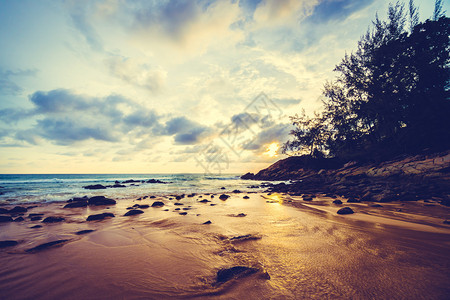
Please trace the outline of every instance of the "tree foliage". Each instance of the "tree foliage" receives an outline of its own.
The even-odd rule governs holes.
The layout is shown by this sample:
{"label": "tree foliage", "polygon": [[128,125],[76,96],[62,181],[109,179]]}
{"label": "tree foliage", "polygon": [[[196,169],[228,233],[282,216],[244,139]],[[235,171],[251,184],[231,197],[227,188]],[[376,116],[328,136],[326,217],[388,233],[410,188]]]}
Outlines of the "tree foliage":
{"label": "tree foliage", "polygon": [[[292,150],[309,147],[312,152],[316,150],[328,155],[349,158],[357,157],[371,153],[381,157],[418,151],[427,148],[435,149],[448,148],[450,144],[449,57],[450,46],[449,42],[450,26],[449,18],[442,16],[435,20],[428,20],[420,24],[414,2],[409,1],[409,14],[399,2],[389,6],[386,22],[376,17],[373,25],[361,39],[355,52],[345,56],[335,68],[337,76],[334,81],[326,83],[324,87],[324,113],[309,119],[305,116],[292,118],[297,129],[293,131],[294,141],[288,141],[283,149]],[[406,29],[408,15],[410,28]],[[442,8],[434,14],[442,14]],[[317,137],[312,143],[311,135]],[[437,2],[437,7],[443,6]]]}

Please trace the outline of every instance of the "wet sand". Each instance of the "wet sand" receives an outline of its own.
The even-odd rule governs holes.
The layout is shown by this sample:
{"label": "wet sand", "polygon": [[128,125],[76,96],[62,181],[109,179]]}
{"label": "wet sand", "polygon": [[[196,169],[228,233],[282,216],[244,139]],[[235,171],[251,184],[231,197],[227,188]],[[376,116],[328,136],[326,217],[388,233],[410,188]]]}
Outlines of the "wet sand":
{"label": "wet sand", "polygon": [[[449,281],[450,277],[450,225],[442,224],[443,220],[450,218],[450,208],[423,202],[391,203],[375,208],[366,203],[334,205],[331,198],[319,197],[311,201],[279,194],[252,193],[233,194],[225,201],[205,195],[173,200],[163,197],[138,201],[134,199],[122,200],[112,206],[63,209],[64,203],[43,204],[32,209],[27,213],[42,213],[46,216],[62,216],[66,219],[63,223],[46,224],[26,218],[22,223],[0,223],[0,240],[17,240],[19,245],[0,249],[0,299],[171,299],[176,298],[259,299],[446,299],[450,293]],[[217,270],[235,266],[256,267],[260,272],[220,284],[216,282]],[[163,201],[165,206],[143,209],[144,214],[123,217],[129,206],[151,204],[155,201]],[[41,244],[57,240],[69,240],[42,251],[29,253],[25,251]],[[116,217],[98,221],[86,222],[87,216],[104,212],[113,213]],[[356,213],[351,215],[337,215],[337,209],[349,205]],[[74,234],[81,230],[95,230],[82,235]],[[29,228],[39,223],[42,228]],[[200,203],[203,198],[213,202]],[[202,224],[209,220],[212,224]]]}

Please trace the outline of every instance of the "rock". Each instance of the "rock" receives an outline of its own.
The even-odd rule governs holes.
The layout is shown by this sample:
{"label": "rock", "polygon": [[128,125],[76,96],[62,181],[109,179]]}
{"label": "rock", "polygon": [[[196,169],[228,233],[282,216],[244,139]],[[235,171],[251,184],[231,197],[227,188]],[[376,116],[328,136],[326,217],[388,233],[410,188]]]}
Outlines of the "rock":
{"label": "rock", "polygon": [[333,203],[335,204],[339,204],[337,205],[342,204],[342,201],[340,200],[334,200]]}
{"label": "rock", "polygon": [[126,215],[123,216],[131,216],[139,214],[141,214],[145,213],[141,210],[140,210],[135,209],[131,210],[124,214]]}
{"label": "rock", "polygon": [[149,198],[153,199],[157,197],[153,195],[149,197]]}
{"label": "rock", "polygon": [[42,216],[33,216],[35,217],[31,217],[30,220],[33,221],[38,221],[42,219]]}
{"label": "rock", "polygon": [[176,208],[173,210],[177,211],[182,210],[180,208]]}
{"label": "rock", "polygon": [[145,209],[146,209],[150,207],[151,206],[144,204],[146,205],[140,205],[136,208]]}
{"label": "rock", "polygon": [[259,271],[257,268],[248,267],[242,266],[236,266],[234,267],[222,269],[217,272],[217,276],[216,281],[218,283],[223,283],[229,281],[229,280],[243,277],[248,276],[255,273]]}
{"label": "rock", "polygon": [[125,185],[118,183],[115,183],[115,184],[108,187],[115,188],[126,188],[126,185]]}
{"label": "rock", "polygon": [[140,181],[131,179],[130,180],[126,180],[122,182],[123,184],[130,183],[140,183]]}
{"label": "rock", "polygon": [[348,214],[352,214],[355,212],[349,207],[345,207],[340,209],[337,211],[337,214],[345,215]]}
{"label": "rock", "polygon": [[81,235],[82,235],[93,232],[96,230],[82,230],[77,232],[74,234]]}
{"label": "rock", "polygon": [[233,193],[243,193],[239,190],[236,189],[231,192]]}
{"label": "rock", "polygon": [[57,217],[51,216],[46,218],[41,222],[46,223],[54,223],[61,222],[65,220],[63,217]]}
{"label": "rock", "polygon": [[199,201],[201,203],[203,203],[212,202],[206,199],[204,199]]}
{"label": "rock", "polygon": [[174,205],[179,206],[185,205],[183,203],[177,202],[175,203],[174,204]]}
{"label": "rock", "polygon": [[88,205],[88,204],[87,200],[83,200],[85,201],[77,201],[66,204],[63,208],[70,208],[87,207]]}
{"label": "rock", "polygon": [[223,194],[219,196],[219,199],[222,200],[226,200],[231,196]]}
{"label": "rock", "polygon": [[450,225],[450,220],[445,220],[444,219],[443,224]]}
{"label": "rock", "polygon": [[203,223],[201,224],[206,225],[211,224],[213,223],[209,220]]}
{"label": "rock", "polygon": [[9,210],[8,209],[0,208],[0,214],[8,214],[9,212]]}
{"label": "rock", "polygon": [[374,204],[372,205],[370,206],[372,207],[377,208],[384,207],[382,205],[378,204]]}
{"label": "rock", "polygon": [[112,199],[107,198],[104,196],[95,196],[88,199],[88,205],[100,206],[101,205],[112,205],[116,204],[116,201]]}
{"label": "rock", "polygon": [[222,191],[223,190],[227,189],[225,187],[221,187]]}
{"label": "rock", "polygon": [[243,199],[249,199],[250,197],[246,195],[246,196],[243,197]]}
{"label": "rock", "polygon": [[24,207],[19,206],[15,206],[13,209],[9,210],[9,214],[15,214],[24,213],[28,211],[28,209]]}
{"label": "rock", "polygon": [[160,201],[156,201],[150,206],[155,207],[159,207],[164,206],[164,203]]}
{"label": "rock", "polygon": [[0,241],[0,248],[3,248],[10,247],[14,246],[18,244],[18,242],[13,240],[3,240],[5,241]]}
{"label": "rock", "polygon": [[0,223],[11,222],[13,221],[12,217],[8,216],[0,216]]}
{"label": "rock", "polygon": [[19,217],[13,220],[15,222],[20,222],[24,221],[24,218],[23,217]]}
{"label": "rock", "polygon": [[254,177],[254,173],[251,173],[249,172],[241,176],[241,179],[247,180],[249,179],[253,179]]}
{"label": "rock", "polygon": [[182,198],[182,197],[177,195],[175,198],[177,199],[175,200],[181,200]]}
{"label": "rock", "polygon": [[187,215],[187,212],[180,212],[179,215]]}
{"label": "rock", "polygon": [[41,217],[45,214],[41,213],[31,213],[28,215],[28,219],[29,217],[30,219],[34,217]]}
{"label": "rock", "polygon": [[33,228],[40,228],[43,226],[41,225],[35,225],[29,228],[35,229]]}
{"label": "rock", "polygon": [[115,217],[113,213],[100,213],[102,214],[98,214],[87,216],[89,217],[85,220],[87,221],[102,220],[106,218],[113,217]]}
{"label": "rock", "polygon": [[359,203],[362,201],[360,201],[355,198],[352,198],[352,197],[348,199],[347,202],[348,203]]}
{"label": "rock", "polygon": [[49,248],[57,246],[63,246],[61,245],[70,240],[64,239],[62,240],[58,240],[42,244],[30,249],[26,250],[26,252],[32,253],[37,252],[48,249]]}
{"label": "rock", "polygon": [[304,201],[311,201],[314,199],[310,196],[304,196],[302,197]]}
{"label": "rock", "polygon": [[235,242],[239,242],[251,240],[257,240],[262,238],[262,237],[258,235],[248,234],[246,235],[237,236],[230,238],[230,241]]}
{"label": "rock", "polygon": [[85,189],[95,190],[102,189],[106,189],[106,187],[100,184],[96,184],[94,185],[90,185],[82,187]]}

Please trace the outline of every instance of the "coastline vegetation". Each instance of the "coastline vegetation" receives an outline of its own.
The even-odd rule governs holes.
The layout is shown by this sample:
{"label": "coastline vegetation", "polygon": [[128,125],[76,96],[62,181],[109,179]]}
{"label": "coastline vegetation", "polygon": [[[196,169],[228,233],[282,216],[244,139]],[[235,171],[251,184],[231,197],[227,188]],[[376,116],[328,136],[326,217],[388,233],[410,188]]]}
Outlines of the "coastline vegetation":
{"label": "coastline vegetation", "polygon": [[282,152],[289,155],[305,154],[314,158],[336,158],[342,161],[380,161],[389,159],[400,155],[443,151],[450,148],[450,103],[449,98],[450,76],[450,20],[442,9],[442,1],[436,0],[434,14],[430,19],[420,23],[417,8],[412,0],[407,7],[402,3],[389,4],[386,22],[376,16],[373,24],[361,38],[355,52],[346,55],[334,70],[337,74],[336,79],[324,85],[323,111],[311,117],[303,112],[290,117],[295,128],[291,132],[292,138],[283,145]]}

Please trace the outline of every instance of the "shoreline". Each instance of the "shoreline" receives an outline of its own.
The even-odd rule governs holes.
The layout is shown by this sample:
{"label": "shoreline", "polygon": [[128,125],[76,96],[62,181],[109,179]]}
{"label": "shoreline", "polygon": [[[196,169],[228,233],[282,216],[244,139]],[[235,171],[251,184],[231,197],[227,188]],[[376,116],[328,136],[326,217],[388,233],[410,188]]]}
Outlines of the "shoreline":
{"label": "shoreline", "polygon": [[[367,286],[364,270],[367,264],[375,268],[375,274],[386,273],[397,276],[398,268],[413,268],[429,264],[437,270],[427,269],[423,275],[414,271],[407,275],[406,286],[415,287],[415,291],[399,290],[415,298],[427,289],[419,284],[423,276],[433,277],[435,282],[428,286],[430,299],[439,299],[439,295],[450,292],[443,281],[447,282],[450,273],[435,264],[449,265],[448,257],[442,255],[450,250],[450,225],[443,224],[441,217],[450,215],[450,208],[426,202],[389,203],[379,207],[371,207],[369,203],[345,203],[337,206],[331,202],[337,199],[318,194],[310,201],[304,201],[303,197],[277,193],[231,193],[223,191],[229,197],[224,200],[218,199],[222,192],[213,195],[199,194],[179,199],[166,197],[120,200],[114,205],[63,208],[63,203],[43,203],[24,213],[22,222],[0,223],[0,241],[15,240],[19,244],[0,249],[0,263],[5,266],[0,275],[0,289],[9,298],[15,299],[59,297],[71,299],[81,297],[106,299],[111,297],[136,298],[142,297],[173,298],[225,298],[249,295],[253,297],[282,297],[295,300],[297,292],[310,299],[332,294],[336,297],[354,297],[400,295],[385,278]],[[219,271],[225,269],[229,271],[238,266],[249,269],[222,283],[217,280]],[[111,213],[115,215],[99,221],[86,221],[89,215]],[[133,205],[150,206],[140,209],[143,213],[131,216],[124,216]],[[336,210],[343,206],[352,207],[355,213],[351,215],[337,215]],[[48,216],[65,218],[63,222],[41,223]],[[31,221],[28,217],[29,213],[44,214],[41,220]],[[342,279],[346,277],[356,279],[351,289]],[[322,288],[310,281],[304,281],[304,276],[322,283]],[[37,247],[56,241],[62,242],[41,248]],[[163,206],[152,207],[153,202],[164,202]],[[424,255],[419,262],[415,261],[418,254]],[[355,257],[360,257],[360,261],[355,267]],[[357,274],[363,274],[361,279],[353,278]],[[323,250],[336,252],[332,256]],[[40,224],[41,228],[29,228]],[[394,270],[387,266],[396,265]]]}

